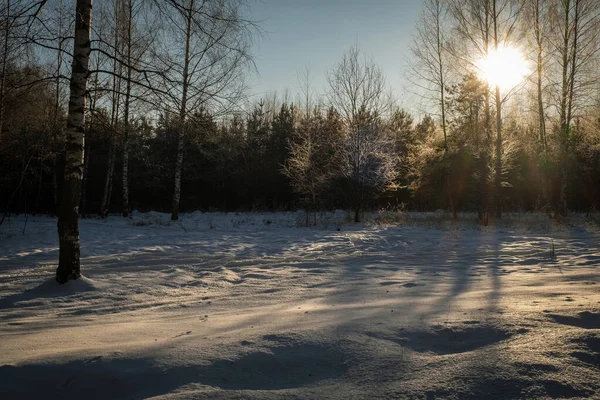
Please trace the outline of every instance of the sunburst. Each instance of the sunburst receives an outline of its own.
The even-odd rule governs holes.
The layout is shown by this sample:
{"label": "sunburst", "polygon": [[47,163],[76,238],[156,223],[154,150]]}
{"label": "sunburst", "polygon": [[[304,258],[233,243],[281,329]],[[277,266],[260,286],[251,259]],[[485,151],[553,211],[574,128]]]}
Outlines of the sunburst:
{"label": "sunburst", "polygon": [[530,72],[529,66],[522,54],[517,48],[507,46],[490,51],[487,56],[483,58],[477,63],[478,71],[480,78],[485,81],[492,87],[498,86],[503,91],[509,91],[521,83]]}

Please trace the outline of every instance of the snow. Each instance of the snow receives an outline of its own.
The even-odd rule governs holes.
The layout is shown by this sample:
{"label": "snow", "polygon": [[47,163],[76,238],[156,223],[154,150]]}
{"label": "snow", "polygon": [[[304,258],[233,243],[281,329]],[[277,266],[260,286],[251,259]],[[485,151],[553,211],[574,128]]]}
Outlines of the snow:
{"label": "snow", "polygon": [[0,399],[47,398],[216,398],[453,399],[600,398],[600,292],[599,288],[600,230],[583,215],[573,215],[566,224],[556,225],[540,214],[508,214],[499,226],[477,227],[472,214],[465,214],[455,223],[442,213],[368,213],[363,224],[351,224],[352,215],[339,211],[319,214],[318,227],[305,227],[305,213],[193,213],[172,224],[167,214],[134,212],[133,218],[81,219],[82,279],[59,286],[52,280],[58,257],[56,218],[38,217],[12,217],[0,227]]}

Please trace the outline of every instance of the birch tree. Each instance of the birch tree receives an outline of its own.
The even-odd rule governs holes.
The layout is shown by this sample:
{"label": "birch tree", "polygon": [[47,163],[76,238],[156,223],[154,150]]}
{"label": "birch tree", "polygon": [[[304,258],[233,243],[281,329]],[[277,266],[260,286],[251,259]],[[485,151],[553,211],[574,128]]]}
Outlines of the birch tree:
{"label": "birch tree", "polygon": [[541,197],[544,209],[550,204],[549,191],[549,170],[548,166],[549,154],[549,147],[547,127],[548,106],[549,104],[548,91],[550,84],[550,75],[549,38],[551,38],[552,30],[550,18],[551,12],[551,0],[533,0],[525,4],[521,20],[522,30],[526,33],[528,46],[531,50],[529,60],[532,66],[533,73],[530,78],[531,84],[531,94],[534,104],[533,108],[537,125],[538,137],[541,159],[541,184],[542,192]]}
{"label": "birch tree", "polygon": [[416,84],[425,91],[424,97],[432,100],[440,114],[440,122],[444,138],[444,149],[448,151],[447,134],[446,101],[446,88],[448,84],[448,71],[447,58],[445,46],[448,41],[447,35],[446,6],[442,0],[425,0],[424,9],[417,25],[413,43],[411,47],[411,52],[414,57],[415,61],[411,66],[412,73],[417,80]]}
{"label": "birch tree", "polygon": [[[424,5],[424,9],[416,29],[414,40],[411,50],[416,62],[411,67],[412,73],[417,80],[420,88],[425,91],[425,98],[431,97],[440,117],[440,123],[444,139],[444,163],[448,155],[447,121],[446,110],[446,89],[448,85],[448,59],[446,47],[448,41],[447,4],[442,0],[427,0]],[[447,174],[447,183],[448,201],[454,217],[457,216],[453,201],[452,186],[449,179],[449,174]]]}
{"label": "birch tree", "polygon": [[110,50],[112,61],[111,93],[110,118],[110,135],[108,139],[109,144],[108,161],[104,184],[103,195],[100,210],[100,216],[105,217],[108,215],[112,193],[115,163],[117,150],[117,138],[119,130],[119,125],[121,98],[121,92],[123,69],[123,64],[119,62],[120,56],[123,52],[122,28],[123,20],[121,16],[122,8],[120,5],[121,0],[113,0],[113,14],[112,18],[114,22],[113,29],[112,46]]}
{"label": "birch tree", "polygon": [[551,30],[549,17],[550,11],[550,0],[535,0],[528,4],[526,11],[524,24],[531,26],[530,35],[532,46],[535,52],[534,62],[535,68],[535,85],[536,101],[538,118],[539,140],[545,153],[548,149],[548,144],[546,126],[546,108],[545,89],[548,76],[547,69],[548,60],[547,53],[548,44],[547,37],[551,35]]}
{"label": "birch tree", "polygon": [[[121,11],[123,20],[122,27],[122,39],[124,51],[120,58],[124,60],[125,78],[125,86],[123,116],[123,133],[122,182],[122,215],[127,218],[130,213],[129,174],[130,145],[131,137],[131,114],[133,98],[132,92],[133,86],[140,80],[135,78],[134,74],[146,52],[147,44],[143,34],[136,29],[137,21],[145,9],[143,0],[121,0]],[[146,33],[147,36],[155,36],[151,33]]]}
{"label": "birch tree", "polygon": [[125,0],[121,2],[123,17],[125,21],[123,24],[123,41],[125,49],[124,59],[126,64],[125,91],[123,124],[124,122],[123,139],[122,177],[122,214],[124,218],[129,216],[129,164],[130,120],[131,92],[132,82],[132,55],[134,4],[133,0]]}
{"label": "birch tree", "polygon": [[92,0],[77,0],[76,7],[75,30],[72,69],[70,81],[70,94],[66,135],[66,160],[62,195],[58,223],[59,245],[59,263],[56,273],[56,280],[61,284],[80,277],[80,246],[78,212],[78,207],[80,202],[84,140],[86,96],[89,69],[92,14]]}
{"label": "birch tree", "polygon": [[241,99],[245,88],[243,74],[252,61],[249,51],[254,24],[243,17],[243,0],[227,0],[215,2],[204,0],[172,0],[157,3],[165,20],[164,32],[158,48],[154,51],[156,62],[165,72],[161,82],[165,92],[160,95],[164,102],[165,109],[178,115],[178,129],[171,219],[177,220],[180,206],[182,171],[185,144],[187,139],[186,124],[195,111],[203,109],[211,110],[212,115],[222,115]]}
{"label": "birch tree", "polygon": [[344,119],[346,133],[341,149],[340,162],[338,173],[344,180],[347,185],[349,200],[355,214],[355,222],[360,222],[360,211],[376,194],[393,188],[397,170],[397,158],[394,152],[393,142],[381,127],[381,118],[388,115],[393,103],[386,86],[385,78],[379,67],[363,56],[357,47],[351,47],[343,56],[341,61],[327,76],[329,87],[329,101],[341,114]]}
{"label": "birch tree", "polygon": [[594,0],[558,0],[556,7],[556,22],[558,34],[555,41],[556,55],[560,77],[558,86],[559,98],[558,106],[560,137],[560,159],[561,165],[559,198],[555,210],[559,215],[566,216],[568,207],[568,190],[570,155],[571,128],[575,114],[589,104],[590,96],[598,82],[597,62],[600,49],[599,37],[600,33],[600,4]]}

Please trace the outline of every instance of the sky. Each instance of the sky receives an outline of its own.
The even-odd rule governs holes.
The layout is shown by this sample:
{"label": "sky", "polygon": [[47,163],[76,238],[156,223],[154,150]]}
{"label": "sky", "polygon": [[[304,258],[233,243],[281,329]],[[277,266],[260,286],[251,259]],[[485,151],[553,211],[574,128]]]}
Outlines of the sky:
{"label": "sky", "polygon": [[326,72],[332,69],[350,46],[357,44],[362,51],[381,67],[401,106],[407,102],[405,73],[407,59],[414,29],[421,11],[421,0],[257,0],[250,3],[251,17],[259,22],[264,33],[257,41],[254,53],[258,73],[250,78],[251,92],[256,99],[275,91],[282,95],[286,88],[294,94],[299,93],[298,73],[306,67],[310,68],[313,91],[322,92],[326,89]]}

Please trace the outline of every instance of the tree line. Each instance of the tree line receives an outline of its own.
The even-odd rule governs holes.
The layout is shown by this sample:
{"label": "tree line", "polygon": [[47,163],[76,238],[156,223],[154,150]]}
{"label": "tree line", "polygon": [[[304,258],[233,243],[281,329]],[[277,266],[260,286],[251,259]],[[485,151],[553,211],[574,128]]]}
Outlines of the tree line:
{"label": "tree line", "polygon": [[[489,216],[500,218],[504,210],[545,210],[559,218],[571,210],[590,210],[598,208],[600,175],[600,82],[598,68],[600,61],[600,4],[593,0],[426,0],[411,51],[409,77],[426,112],[414,116],[399,108],[379,66],[357,47],[350,47],[327,73],[327,87],[319,94],[312,89],[308,70],[301,78],[298,99],[270,97],[245,107],[248,71],[253,67],[251,48],[260,30],[247,16],[248,4],[241,0],[115,0],[96,3],[92,13],[92,0],[78,0],[75,9],[59,0],[4,0],[0,5],[0,163],[0,200],[5,212],[58,213],[61,247],[60,282],[79,275],[78,216],[118,214],[128,217],[132,209],[170,211],[174,221],[181,210],[276,210],[302,208],[312,211],[342,207],[353,210],[357,222],[363,210],[382,207],[424,210],[476,211],[481,223],[487,224]],[[483,78],[480,61],[511,46],[520,50],[532,66],[523,81],[508,90]]]}
{"label": "tree line", "polygon": [[[342,207],[357,211],[365,207],[400,207],[415,209],[477,210],[483,222],[490,210],[548,210],[563,215],[567,209],[582,210],[598,207],[597,142],[600,94],[598,72],[598,4],[592,0],[538,0],[531,2],[508,0],[426,0],[412,48],[410,78],[429,112],[419,120],[394,106],[394,99],[378,66],[355,46],[328,73],[328,89],[318,97],[307,84],[295,100],[262,99],[243,112],[245,77],[252,60],[249,52],[256,26],[244,17],[244,2],[114,0],[98,4],[94,12],[98,27],[91,35],[85,130],[86,135],[79,215],[119,213],[127,217],[131,209],[170,211],[175,220],[179,210],[273,210],[303,207],[314,210]],[[0,149],[3,167],[1,204],[5,211],[58,213],[65,163],[65,130],[67,114],[67,76],[75,13],[61,1],[4,0],[2,11],[3,54],[0,72]],[[518,44],[531,63],[531,72],[523,84],[506,95],[484,81],[477,73],[477,60],[505,44]]]}

